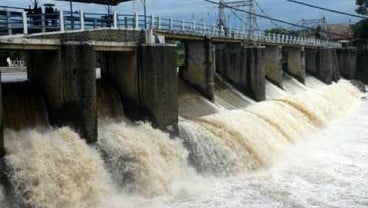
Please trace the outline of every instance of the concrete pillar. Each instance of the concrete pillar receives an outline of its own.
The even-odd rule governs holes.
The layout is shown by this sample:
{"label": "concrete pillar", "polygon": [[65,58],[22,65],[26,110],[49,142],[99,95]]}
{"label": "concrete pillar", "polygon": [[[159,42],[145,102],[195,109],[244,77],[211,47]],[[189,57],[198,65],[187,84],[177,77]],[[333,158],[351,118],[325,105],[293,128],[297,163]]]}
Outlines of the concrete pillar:
{"label": "concrete pillar", "polygon": [[139,99],[140,105],[144,113],[148,115],[148,119],[152,121],[154,126],[162,129],[173,130],[177,130],[178,114],[178,102],[176,56],[176,49],[174,46],[164,45],[144,45],[139,48],[139,83]]}
{"label": "concrete pillar", "polygon": [[338,81],[339,77],[339,70],[337,57],[336,50],[334,49],[321,48],[319,52],[319,65],[317,73],[317,78],[326,83],[326,84],[330,84],[334,81]]}
{"label": "concrete pillar", "polygon": [[327,84],[331,84],[333,81],[337,81],[340,77],[338,62],[337,57],[336,50],[331,48],[322,48],[318,49],[306,49],[306,68],[307,72],[308,72],[315,76],[319,79]]}
{"label": "concrete pillar", "polygon": [[119,92],[122,100],[125,115],[132,120],[148,120],[152,122],[153,126],[165,130],[170,126],[177,128],[178,116],[177,78],[176,61],[176,51],[174,46],[166,45],[144,45],[139,47],[135,52],[104,52],[100,54],[101,60],[101,67],[102,79],[113,83]]}
{"label": "concrete pillar", "polygon": [[216,44],[215,47],[215,73],[222,75],[223,78],[226,78],[226,74],[227,74],[226,70],[227,68],[225,64],[226,60],[225,61],[226,55],[225,57],[226,44]]}
{"label": "concrete pillar", "polygon": [[281,46],[266,46],[265,51],[264,60],[264,64],[266,75],[267,78],[273,83],[277,85],[282,88],[283,73],[281,60],[282,60],[282,50]]}
{"label": "concrete pillar", "polygon": [[247,60],[248,82],[248,92],[251,97],[257,101],[260,101],[265,100],[265,79],[264,56],[264,49],[259,47],[250,47],[248,48],[247,49]]}
{"label": "concrete pillar", "polygon": [[285,71],[292,76],[302,83],[305,83],[305,73],[306,75],[305,68],[305,58],[304,47],[285,47],[284,46],[283,51],[286,57],[286,64],[284,68]]}
{"label": "concrete pillar", "polygon": [[252,97],[254,99],[258,101],[265,99],[265,74],[263,62],[263,49],[256,47],[243,47],[239,45],[231,44],[225,46],[219,45],[216,49],[216,72],[228,81],[241,92]]}
{"label": "concrete pillar", "polygon": [[185,67],[180,73],[181,78],[182,78],[190,84],[196,89],[204,96],[208,99],[212,101],[214,100],[214,73],[215,69],[214,62],[214,49],[212,46],[211,39],[206,38],[202,41],[189,41],[185,42]]}
{"label": "concrete pillar", "polygon": [[340,48],[336,49],[338,60],[339,66],[339,70],[342,76],[346,78],[347,79],[354,79],[356,78],[357,62],[357,49],[352,47],[350,48]]}
{"label": "concrete pillar", "polygon": [[101,78],[108,82],[112,82],[117,89],[120,95],[122,102],[125,114],[127,117],[133,120],[138,120],[142,118],[140,107],[139,98],[138,78],[137,51],[131,52],[101,52],[100,56],[101,58]]}
{"label": "concrete pillar", "polygon": [[[1,81],[0,84],[0,158],[2,158],[5,154],[4,137],[4,130],[3,132],[4,127],[3,104],[2,94]],[[0,81],[1,79],[1,71],[0,73]],[[1,168],[0,171],[1,172]],[[0,174],[1,176],[1,173]]]}
{"label": "concrete pillar", "polygon": [[305,50],[305,62],[306,72],[311,74],[315,76],[317,76],[318,63],[319,57],[318,59],[319,54],[319,50],[316,48],[317,49],[307,48]]}
{"label": "concrete pillar", "polygon": [[247,90],[248,85],[247,60],[247,49],[239,45],[241,44],[229,44],[224,46],[218,46],[216,49],[216,72],[228,81],[239,90],[245,93]]}
{"label": "concrete pillar", "polygon": [[97,140],[97,128],[96,97],[95,52],[93,46],[86,43],[78,45],[76,44],[70,44],[66,42],[62,46],[60,51],[34,51],[30,52],[28,58],[29,70],[28,75],[30,80],[39,86],[45,97],[48,108],[49,118],[51,125],[60,126],[69,126],[77,131],[82,138],[86,139],[89,144]]}
{"label": "concrete pillar", "polygon": [[362,51],[358,51],[357,58],[357,77],[358,79],[366,84],[368,84],[368,51],[360,50]]}

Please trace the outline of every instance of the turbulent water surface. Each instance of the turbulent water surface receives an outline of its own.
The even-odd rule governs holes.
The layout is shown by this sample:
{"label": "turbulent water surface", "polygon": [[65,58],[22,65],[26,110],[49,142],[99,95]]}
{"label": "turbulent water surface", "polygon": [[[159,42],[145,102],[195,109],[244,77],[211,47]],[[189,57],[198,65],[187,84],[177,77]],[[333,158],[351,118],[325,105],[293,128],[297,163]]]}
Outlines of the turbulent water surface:
{"label": "turbulent water surface", "polygon": [[[267,89],[273,100],[252,104],[245,108],[234,110],[228,110],[243,102],[234,89],[224,86],[220,90],[233,91],[231,97],[236,96],[236,102],[229,101],[217,103],[218,107],[196,98],[187,90],[183,90],[180,100],[183,116],[179,123],[180,136],[173,139],[167,134],[151,127],[149,123],[132,123],[128,121],[114,121],[106,119],[104,115],[116,114],[106,106],[117,106],[104,102],[99,102],[99,141],[93,146],[87,144],[74,132],[68,128],[52,129],[48,126],[38,129],[15,131],[6,130],[6,147],[9,154],[5,157],[6,173],[18,204],[39,208],[54,208],[105,207],[109,208],[132,207],[294,207],[368,207],[368,179],[366,175],[368,168],[368,103],[359,99],[360,93],[346,81],[326,87],[311,78],[306,81],[308,87],[300,87],[292,79],[286,92],[268,82]],[[0,187],[0,207],[15,207],[14,202],[6,199],[7,188]],[[103,91],[99,91],[99,98],[116,100],[113,95],[108,95]],[[202,107],[203,112],[190,112],[192,105]],[[208,105],[217,113],[208,115]],[[114,109],[121,114],[123,109]],[[192,116],[203,113],[202,117]],[[227,99],[218,92],[220,98]]]}
{"label": "turbulent water surface", "polygon": [[168,206],[171,207],[269,207],[368,207],[368,130],[367,126],[368,120],[368,102],[361,102],[347,118],[331,124],[321,132],[305,136],[304,140],[300,141],[284,155],[281,160],[268,170],[264,170],[256,173],[223,179],[218,178],[211,180],[211,186],[206,190],[207,196],[197,198],[192,201],[174,202]]}

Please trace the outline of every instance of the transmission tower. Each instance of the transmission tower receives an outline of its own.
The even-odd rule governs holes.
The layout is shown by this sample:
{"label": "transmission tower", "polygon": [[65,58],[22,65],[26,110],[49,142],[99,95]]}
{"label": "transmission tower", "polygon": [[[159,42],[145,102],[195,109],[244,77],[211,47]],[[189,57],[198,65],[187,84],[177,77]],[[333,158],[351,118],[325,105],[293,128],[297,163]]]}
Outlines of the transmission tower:
{"label": "transmission tower", "polygon": [[[300,22],[300,24],[304,27],[310,28],[314,28],[314,30],[326,30],[327,26],[327,22],[325,17],[324,17],[320,19],[302,19]],[[306,32],[308,32],[304,30],[302,34],[304,36],[306,36]]]}
{"label": "transmission tower", "polygon": [[248,27],[248,33],[250,34],[258,30],[257,18],[256,13],[256,0],[248,0],[248,13],[247,17]]}
{"label": "transmission tower", "polygon": [[226,18],[225,9],[240,8],[247,8],[248,13],[247,18],[247,29],[250,34],[258,29],[257,21],[255,13],[256,8],[256,4],[255,0],[245,0],[237,1],[225,2],[225,0],[219,0],[217,26],[220,28],[224,28],[225,30],[230,27],[228,26]]}
{"label": "transmission tower", "polygon": [[325,29],[327,26],[327,22],[325,17],[324,17],[320,19],[308,19],[310,20],[302,19],[300,22],[300,24],[305,27],[313,28],[322,27],[320,28]]}

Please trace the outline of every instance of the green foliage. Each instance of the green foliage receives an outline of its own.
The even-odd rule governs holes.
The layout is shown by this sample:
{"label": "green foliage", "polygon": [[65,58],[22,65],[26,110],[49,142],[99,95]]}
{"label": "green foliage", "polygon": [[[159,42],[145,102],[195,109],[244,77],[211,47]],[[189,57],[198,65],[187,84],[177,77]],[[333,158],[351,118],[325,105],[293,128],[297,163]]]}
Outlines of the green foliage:
{"label": "green foliage", "polygon": [[283,34],[286,35],[299,36],[299,32],[297,31],[289,30],[282,28],[274,28],[270,29],[264,31],[267,33]]}
{"label": "green foliage", "polygon": [[368,15],[368,0],[356,0],[356,4],[358,7],[356,10],[357,13],[360,14],[364,15]]}
{"label": "green foliage", "polygon": [[177,65],[178,67],[183,66],[184,66],[185,62],[184,64],[185,60],[185,53],[184,44],[180,42],[177,45],[177,51],[176,49],[177,53],[176,55],[177,61]]}
{"label": "green foliage", "polygon": [[352,29],[354,34],[354,37],[360,39],[368,39],[368,20],[366,19],[364,19],[351,26]]}
{"label": "green foliage", "polygon": [[[368,39],[368,16],[367,19],[364,19],[351,26],[352,29],[354,34],[354,37],[360,39]],[[368,0],[356,0],[356,4],[358,7],[356,10],[357,13],[363,15],[368,15]]]}

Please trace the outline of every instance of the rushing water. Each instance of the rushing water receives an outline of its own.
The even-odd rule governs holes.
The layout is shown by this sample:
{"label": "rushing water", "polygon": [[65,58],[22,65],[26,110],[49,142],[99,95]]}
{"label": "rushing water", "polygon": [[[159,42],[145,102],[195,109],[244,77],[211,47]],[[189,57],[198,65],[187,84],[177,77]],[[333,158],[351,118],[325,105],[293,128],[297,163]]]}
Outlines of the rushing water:
{"label": "rushing water", "polygon": [[97,146],[100,150],[106,163],[107,168],[112,175],[114,180],[118,185],[118,188],[126,190],[128,192],[137,192],[149,197],[173,193],[172,186],[174,182],[182,179],[189,174],[192,170],[188,165],[186,160],[187,156],[187,152],[183,147],[180,140],[176,139],[170,139],[168,135],[158,130],[153,129],[149,124],[145,123],[134,124],[122,123],[101,122],[99,130],[100,136]]}
{"label": "rushing water", "polygon": [[330,124],[327,128],[318,133],[306,135],[304,139],[296,143],[294,147],[288,150],[276,164],[269,169],[251,174],[222,179],[217,178],[211,180],[211,184],[206,191],[209,195],[190,201],[174,202],[168,207],[219,207],[223,208],[252,207],[348,207],[355,208],[368,206],[368,136],[368,102],[361,102],[347,118]]}
{"label": "rushing water", "polygon": [[[8,151],[5,161],[8,168],[6,174],[19,202],[27,206],[40,208],[97,207],[249,207],[368,207],[367,190],[368,180],[365,174],[368,167],[367,138],[368,104],[359,100],[360,93],[347,82],[343,81],[338,84],[318,87],[314,90],[304,89],[295,95],[288,95],[284,92],[276,99],[254,104],[246,108],[231,111],[222,110],[218,113],[190,119],[181,119],[179,124],[180,138],[170,138],[168,134],[152,128],[148,123],[133,123],[126,121],[110,121],[103,118],[113,112],[105,108],[110,102],[99,102],[99,107],[105,110],[99,112],[99,141],[95,146],[89,146],[74,132],[68,128],[52,129],[45,128],[19,131],[6,131],[6,147]],[[205,102],[188,102],[183,93],[180,102],[186,104],[184,112],[190,114],[190,103],[200,104]],[[99,91],[99,97],[117,100],[115,95],[109,95],[104,91]],[[354,112],[348,118],[344,118],[354,105]],[[0,194],[0,203],[7,203],[1,200],[7,197]],[[122,113],[114,103],[114,111]],[[334,123],[328,122],[338,118],[343,119]]]}
{"label": "rushing water", "polygon": [[6,146],[8,153],[5,159],[6,163],[9,168],[8,173],[8,177],[19,201],[23,205],[33,207],[90,207],[96,203],[106,195],[109,191],[108,178],[101,159],[96,151],[86,145],[86,143],[74,132],[67,128],[62,128],[55,130],[49,130],[41,132],[37,130],[26,130],[18,132],[10,131],[6,132]]}

